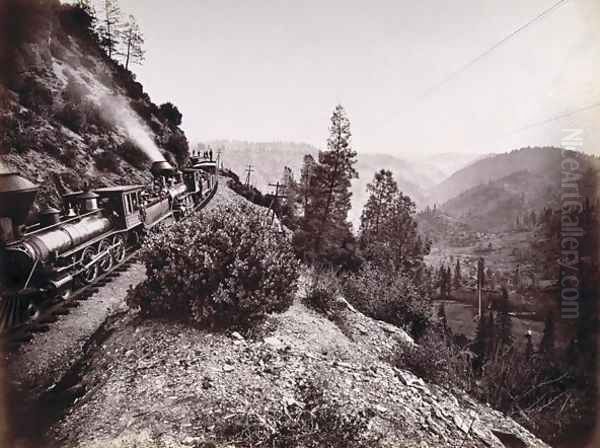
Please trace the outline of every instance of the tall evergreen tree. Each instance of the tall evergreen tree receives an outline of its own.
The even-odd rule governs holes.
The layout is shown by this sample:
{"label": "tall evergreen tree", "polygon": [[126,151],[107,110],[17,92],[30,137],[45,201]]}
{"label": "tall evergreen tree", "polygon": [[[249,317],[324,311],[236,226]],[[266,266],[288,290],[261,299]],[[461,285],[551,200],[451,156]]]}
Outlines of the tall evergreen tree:
{"label": "tall evergreen tree", "polygon": [[450,337],[451,335],[451,331],[448,324],[445,308],[444,302],[441,302],[438,311],[438,318],[441,324],[443,332],[445,337]]}
{"label": "tall evergreen tree", "polygon": [[441,264],[438,274],[438,279],[440,290],[440,298],[444,300],[447,296],[447,279],[445,265]]}
{"label": "tall evergreen tree", "polygon": [[376,173],[372,182],[367,185],[368,199],[362,211],[360,229],[360,239],[362,248],[368,246],[370,242],[380,241],[385,238],[386,229],[398,191],[398,186],[394,179],[391,171],[382,169]]}
{"label": "tall evergreen tree", "polygon": [[127,23],[125,24],[122,36],[123,36],[123,41],[124,51],[122,52],[125,59],[125,68],[129,69],[130,63],[135,64],[142,64],[145,58],[145,50],[143,49],[144,41],[143,34],[134,16],[130,15]]}
{"label": "tall evergreen tree", "polygon": [[447,297],[450,298],[452,289],[452,276],[451,267],[452,266],[448,265],[446,271]]}
{"label": "tall evergreen tree", "polygon": [[462,276],[461,271],[460,260],[461,259],[457,258],[455,267],[454,282],[454,286],[455,290],[461,287],[462,283]]}
{"label": "tall evergreen tree", "polygon": [[500,348],[509,347],[513,343],[512,334],[512,322],[510,314],[509,315],[510,307],[508,293],[506,287],[503,287],[501,297],[498,308],[498,318],[496,336],[497,334],[497,341]]}
{"label": "tall evergreen tree", "polygon": [[104,48],[109,58],[112,58],[118,54],[119,54],[119,45],[121,41],[122,33],[122,20],[120,7],[117,0],[102,0],[102,11],[97,32],[98,32],[100,45]]}
{"label": "tall evergreen tree", "polygon": [[303,168],[302,166],[300,181],[297,187],[298,188],[297,199],[301,208],[302,215],[303,213],[304,215],[309,206],[312,188],[312,184],[315,173],[316,162],[311,154],[304,155],[303,164]]}
{"label": "tall evergreen tree", "polygon": [[351,140],[350,122],[342,105],[336,105],[331,118],[330,133],[327,143],[328,150],[319,152],[319,161],[314,167],[314,173],[310,183],[309,198],[307,202],[302,225],[302,240],[300,246],[300,252],[305,256],[315,262],[338,262],[351,251],[353,237],[350,224],[346,219],[351,206],[351,180],[358,177],[358,172],[353,168],[356,161],[356,152],[352,149]]}

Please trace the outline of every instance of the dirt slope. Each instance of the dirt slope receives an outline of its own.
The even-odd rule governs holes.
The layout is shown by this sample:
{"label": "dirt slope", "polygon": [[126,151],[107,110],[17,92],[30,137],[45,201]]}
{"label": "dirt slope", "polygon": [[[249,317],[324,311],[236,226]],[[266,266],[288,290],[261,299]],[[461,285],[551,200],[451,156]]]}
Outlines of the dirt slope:
{"label": "dirt slope", "polygon": [[[307,308],[298,300],[286,313],[271,316],[254,334],[245,338],[238,334],[212,334],[196,328],[157,320],[141,320],[132,312],[106,325],[110,336],[90,353],[77,388],[84,391],[66,416],[50,430],[61,446],[104,447],[164,446],[168,447],[209,446],[203,442],[214,438],[216,429],[225,421],[251,416],[267,424],[274,410],[287,410],[303,405],[296,391],[299,383],[309,379],[325,384],[326,395],[336,400],[344,412],[367,408],[374,412],[368,430],[383,437],[384,446],[419,447],[546,446],[513,421],[460,393],[452,393],[427,384],[409,372],[393,368],[387,361],[395,350],[414,343],[402,329],[366,317],[346,305],[343,330],[321,315]],[[226,188],[221,187],[210,207],[217,207],[227,202],[244,200]],[[512,434],[522,441],[522,445],[503,445],[491,430]]]}

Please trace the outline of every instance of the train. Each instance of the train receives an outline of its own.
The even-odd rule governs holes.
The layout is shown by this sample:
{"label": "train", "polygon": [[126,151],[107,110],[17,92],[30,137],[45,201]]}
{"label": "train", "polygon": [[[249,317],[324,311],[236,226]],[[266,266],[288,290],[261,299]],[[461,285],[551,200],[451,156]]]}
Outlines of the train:
{"label": "train", "polygon": [[74,291],[95,283],[99,277],[123,263],[129,253],[138,248],[148,232],[160,225],[167,225],[185,218],[209,201],[218,186],[218,160],[192,156],[186,167],[178,171],[166,160],[154,162],[151,166],[152,181],[145,185],[140,184],[124,185],[93,189],[89,188],[63,195],[60,208],[47,207],[39,211],[33,219],[30,215],[39,187],[17,172],[0,173],[0,330],[5,332],[39,315],[41,304],[49,301],[64,300]]}

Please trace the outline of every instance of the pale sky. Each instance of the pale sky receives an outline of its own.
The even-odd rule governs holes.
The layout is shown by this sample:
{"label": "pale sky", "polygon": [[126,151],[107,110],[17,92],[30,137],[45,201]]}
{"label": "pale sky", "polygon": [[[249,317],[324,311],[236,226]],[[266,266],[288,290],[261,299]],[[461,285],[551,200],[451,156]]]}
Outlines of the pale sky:
{"label": "pale sky", "polygon": [[569,0],[424,100],[416,100],[422,93],[552,5],[557,0],[371,0],[367,1],[337,0],[274,1],[270,0],[121,0],[122,11],[135,14],[146,36],[146,63],[133,69],[155,102],[173,101],[183,113],[183,126],[190,141],[227,138],[254,141],[303,141],[324,147],[330,114],[337,101],[343,103],[351,120],[355,148],[361,152],[385,152],[402,157],[452,151],[483,153],[505,151],[527,145],[559,144],[562,128],[583,128],[585,133],[584,150],[600,154],[600,107],[521,132],[515,130],[600,101],[600,0]]}

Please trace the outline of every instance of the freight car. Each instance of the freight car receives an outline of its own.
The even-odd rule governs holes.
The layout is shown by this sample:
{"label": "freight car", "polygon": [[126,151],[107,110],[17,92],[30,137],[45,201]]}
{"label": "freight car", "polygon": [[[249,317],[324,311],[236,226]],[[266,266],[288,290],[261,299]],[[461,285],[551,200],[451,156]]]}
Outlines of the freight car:
{"label": "freight car", "polygon": [[40,304],[66,298],[74,289],[93,284],[101,274],[107,273],[124,261],[129,253],[137,248],[147,232],[162,223],[167,225],[192,213],[209,200],[217,188],[217,161],[192,158],[190,165],[181,171],[176,170],[166,161],[154,162],[151,169],[154,181],[147,185],[130,185],[109,187],[70,193],[63,196],[61,209],[47,208],[40,211],[33,225],[25,226],[39,187],[17,173],[0,173],[0,329],[6,330],[38,315]]}

